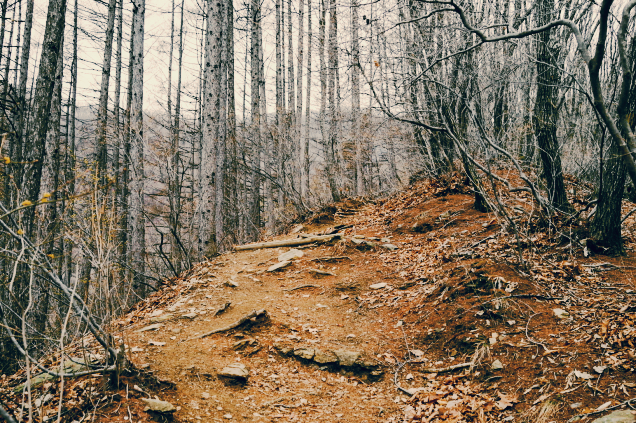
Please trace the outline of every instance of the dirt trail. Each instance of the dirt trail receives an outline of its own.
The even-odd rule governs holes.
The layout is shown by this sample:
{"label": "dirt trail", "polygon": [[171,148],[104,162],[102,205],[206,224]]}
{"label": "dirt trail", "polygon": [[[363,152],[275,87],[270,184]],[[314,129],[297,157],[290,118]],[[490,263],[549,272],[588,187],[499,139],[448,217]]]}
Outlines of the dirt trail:
{"label": "dirt trail", "polygon": [[[304,256],[280,271],[267,271],[288,248],[265,249],[229,254],[202,266],[187,282],[193,286],[186,294],[160,306],[163,313],[149,309],[146,318],[125,331],[124,339],[132,352],[134,366],[152,369],[159,378],[176,382],[177,390],[169,395],[179,408],[174,417],[181,421],[227,421],[231,419],[264,422],[284,418],[284,421],[369,422],[397,420],[401,412],[390,369],[383,369],[387,375],[379,382],[368,382],[366,374],[349,371],[338,372],[319,364],[281,354],[275,346],[311,347],[323,350],[341,350],[365,353],[373,358],[400,343],[403,334],[394,321],[386,321],[377,313],[361,313],[355,298],[357,293],[384,279],[389,272],[369,262],[375,258],[370,254],[363,269],[357,257],[345,257],[330,263],[319,259],[337,255],[334,246],[311,246],[302,249]],[[271,321],[246,330],[239,329],[198,339],[189,339],[214,329],[226,326],[257,309],[266,309]],[[228,386],[215,377],[217,371],[230,363],[244,363],[250,370],[249,382],[244,386]],[[159,330],[139,332],[153,318],[167,314],[193,316],[168,321]],[[227,302],[231,303],[228,310],[216,317],[213,313]],[[233,344],[248,339],[245,349],[236,351]],[[334,275],[315,275],[314,268]],[[310,227],[313,232],[321,231],[322,226]],[[346,224],[348,219],[340,219],[335,223]]]}

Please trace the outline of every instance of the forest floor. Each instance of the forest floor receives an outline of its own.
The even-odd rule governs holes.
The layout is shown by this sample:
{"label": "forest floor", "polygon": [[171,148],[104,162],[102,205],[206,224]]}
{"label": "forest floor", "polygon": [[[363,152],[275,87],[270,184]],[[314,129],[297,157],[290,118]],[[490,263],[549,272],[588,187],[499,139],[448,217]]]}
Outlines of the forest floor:
{"label": "forest floor", "polygon": [[[544,228],[526,219],[526,235],[518,240],[491,214],[474,211],[473,198],[461,177],[422,181],[387,199],[373,202],[348,200],[328,208],[290,234],[274,239],[294,239],[306,234],[342,233],[342,238],[323,244],[233,252],[199,264],[142,302],[112,325],[112,332],[126,344],[128,357],[138,373],[121,377],[119,390],[99,391],[103,383],[100,375],[67,381],[65,406],[76,421],[113,422],[167,421],[201,422],[442,422],[565,422],[577,415],[591,413],[578,420],[588,422],[627,406],[626,401],[636,396],[636,304],[634,220],[630,217],[625,223],[626,257],[607,257],[572,245],[567,238],[582,228],[577,223]],[[32,394],[41,399],[35,416],[52,415],[58,405],[55,399],[55,383],[46,383]],[[170,402],[176,410],[170,413],[145,411],[148,397]],[[237,373],[244,372],[243,364],[249,373],[246,383],[218,376],[228,365]],[[290,248],[303,252],[286,266],[269,271]],[[266,311],[232,329],[199,337],[262,310]],[[23,396],[3,390],[0,399],[14,408]],[[5,388],[25,381],[23,372],[3,379]],[[530,205],[529,197],[521,195],[506,200]]]}

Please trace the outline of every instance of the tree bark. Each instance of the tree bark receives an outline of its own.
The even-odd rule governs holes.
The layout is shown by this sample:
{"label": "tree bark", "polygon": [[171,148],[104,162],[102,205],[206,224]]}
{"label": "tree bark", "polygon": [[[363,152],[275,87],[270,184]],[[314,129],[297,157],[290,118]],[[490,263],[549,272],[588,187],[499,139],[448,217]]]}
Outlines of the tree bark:
{"label": "tree bark", "polygon": [[326,172],[332,201],[340,201],[340,196],[339,187],[335,177],[338,143],[337,136],[338,118],[336,92],[337,50],[337,16],[335,0],[330,0],[329,5],[329,12],[328,55],[327,90],[329,113],[329,128],[326,149]]}
{"label": "tree bark", "polygon": [[[169,193],[170,199],[170,213],[169,222],[172,234],[171,239],[171,252],[177,273],[182,270],[182,257],[178,238],[180,235],[180,225],[181,197],[182,189],[180,177],[180,153],[181,97],[183,59],[184,15],[184,6],[185,0],[182,0],[180,17],[178,69],[176,93],[174,117],[174,123],[171,128],[171,146],[172,150],[171,159],[171,169]],[[191,183],[194,188],[195,181],[193,177]]]}
{"label": "tree bark", "polygon": [[[559,87],[561,80],[557,58],[562,54],[560,44],[555,40],[556,30],[548,30],[538,34],[536,43],[537,65],[537,91],[533,117],[533,125],[543,167],[543,176],[545,177],[549,199],[552,206],[564,212],[570,212],[572,208],[568,201],[564,182],[561,161],[561,154],[557,134],[557,128],[559,116]],[[554,0],[539,0],[536,12],[538,26],[544,25],[552,20],[555,4]]]}
{"label": "tree bark", "polygon": [[311,93],[312,83],[311,79],[312,73],[312,45],[313,41],[312,34],[312,5],[311,0],[307,0],[307,22],[308,27],[307,42],[307,77],[305,122],[304,151],[303,160],[304,158],[303,177],[304,185],[302,191],[302,195],[305,199],[310,195],[310,160],[309,153],[311,130]]}
{"label": "tree bark", "polygon": [[365,195],[365,186],[363,170],[363,157],[361,141],[360,126],[360,115],[361,111],[360,100],[360,82],[359,73],[360,59],[359,36],[359,18],[358,14],[359,0],[351,0],[352,37],[351,58],[351,84],[352,96],[351,117],[352,121],[351,126],[351,134],[354,139],[355,149],[355,192],[357,196],[361,196]]}
{"label": "tree bark", "polygon": [[109,0],[108,9],[108,14],[106,26],[105,43],[103,59],[97,119],[97,175],[99,184],[104,188],[107,183],[107,169],[108,155],[107,136],[108,106],[109,86],[111,71],[112,49],[117,0]]}
{"label": "tree bark", "polygon": [[[28,163],[24,165],[24,176],[22,188],[26,197],[34,203],[40,199],[40,191],[42,179],[43,165],[46,152],[45,144],[51,118],[50,114],[51,110],[52,98],[56,78],[58,61],[61,54],[62,42],[65,22],[66,0],[51,0],[49,4],[43,42],[42,46],[38,76],[36,82],[33,113],[34,119],[32,127],[33,141],[30,148],[25,150],[25,158]],[[30,211],[25,220],[25,233],[30,236],[34,234],[34,213]]]}
{"label": "tree bark", "polygon": [[131,170],[130,197],[130,251],[131,267],[134,273],[134,281],[133,286],[139,295],[143,297],[148,292],[145,280],[145,219],[144,210],[145,200],[144,132],[143,121],[144,45],[145,0],[133,0],[132,43],[132,54],[134,58],[133,66],[131,70],[132,74],[131,130],[130,159],[129,165]]}
{"label": "tree bark", "polygon": [[258,232],[261,225],[261,204],[260,190],[261,180],[260,176],[261,124],[261,101],[260,97],[261,93],[261,59],[260,47],[261,16],[260,3],[256,0],[251,0],[250,7],[251,38],[250,53],[251,99],[251,120],[252,158],[251,187],[249,230],[250,238],[255,239],[258,237]]}

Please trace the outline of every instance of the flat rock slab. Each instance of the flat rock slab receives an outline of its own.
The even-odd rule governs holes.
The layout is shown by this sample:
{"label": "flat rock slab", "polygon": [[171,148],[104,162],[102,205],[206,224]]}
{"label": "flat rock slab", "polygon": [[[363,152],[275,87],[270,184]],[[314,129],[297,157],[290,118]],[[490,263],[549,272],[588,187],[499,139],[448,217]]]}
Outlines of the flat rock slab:
{"label": "flat rock slab", "polygon": [[283,356],[295,358],[301,361],[305,362],[309,361],[316,365],[321,366],[321,370],[329,369],[331,371],[344,371],[359,375],[363,380],[367,380],[371,382],[381,379],[384,374],[382,367],[379,363],[368,356],[359,351],[352,351],[344,349],[330,350],[323,350],[311,347],[298,347],[294,348],[288,345],[280,344],[275,344],[274,348]]}
{"label": "flat rock slab", "polygon": [[383,283],[379,283],[375,284],[369,286],[370,289],[379,290],[377,289],[382,289],[386,287],[387,287],[387,283],[381,282]]}
{"label": "flat rock slab", "polygon": [[169,413],[177,410],[170,402],[155,399],[147,398],[149,399],[144,398],[140,399],[146,404],[144,411],[151,411],[163,413]]}
{"label": "flat rock slab", "polygon": [[329,351],[325,352],[320,350],[315,350],[315,353],[313,359],[316,363],[323,364],[335,364],[339,362],[337,357],[333,352]]}
{"label": "flat rock slab", "polygon": [[217,373],[217,376],[227,382],[241,383],[242,384],[246,383],[250,375],[249,371],[245,365],[240,363],[235,363],[223,368],[222,370]]}
{"label": "flat rock slab", "polygon": [[266,270],[269,272],[274,272],[278,270],[282,269],[290,265],[292,262],[288,260],[289,261],[283,261],[275,264],[271,266]]}
{"label": "flat rock slab", "polygon": [[592,423],[631,423],[636,422],[636,417],[631,410],[620,410],[619,411],[615,411],[606,416],[593,420]]}
{"label": "flat rock slab", "polygon": [[279,262],[292,261],[290,260],[302,258],[305,254],[300,250],[296,249],[292,249],[282,254],[278,257]]}
{"label": "flat rock slab", "polygon": [[359,352],[344,350],[336,350],[332,352],[337,356],[339,364],[344,367],[352,367],[356,362],[361,355],[361,353]]}
{"label": "flat rock slab", "polygon": [[315,350],[311,348],[298,348],[293,351],[293,354],[298,357],[304,359],[308,360],[312,360],[314,358],[315,354]]}
{"label": "flat rock slab", "polygon": [[382,244],[381,247],[391,251],[398,250],[396,249],[400,248],[393,244],[388,243],[386,244]]}

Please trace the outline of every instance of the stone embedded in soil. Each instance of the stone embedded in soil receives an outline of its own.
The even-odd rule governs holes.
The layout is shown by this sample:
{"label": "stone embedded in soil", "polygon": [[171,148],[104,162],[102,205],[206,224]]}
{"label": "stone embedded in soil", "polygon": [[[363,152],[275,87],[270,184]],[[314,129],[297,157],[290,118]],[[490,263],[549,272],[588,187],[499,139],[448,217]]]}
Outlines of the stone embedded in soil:
{"label": "stone embedded in soil", "polygon": [[491,367],[492,367],[493,370],[500,370],[504,367],[500,360],[499,361],[498,359],[493,362]]}
{"label": "stone embedded in soil", "polygon": [[381,289],[382,289],[386,287],[387,285],[388,284],[383,282],[381,283],[374,284],[369,286],[370,289],[376,289],[374,290]]}
{"label": "stone embedded in soil", "polygon": [[339,364],[344,367],[350,367],[354,365],[356,361],[362,354],[359,352],[344,350],[334,350],[333,353],[337,356]]}
{"label": "stone embedded in soil", "polygon": [[164,322],[170,320],[174,317],[172,314],[163,314],[156,317],[151,318],[150,321],[152,323],[159,323]]}
{"label": "stone embedded in soil", "polygon": [[197,313],[191,312],[193,313],[189,313],[181,315],[180,318],[184,319],[190,319],[190,320],[194,319],[197,315]]}
{"label": "stone embedded in soil", "polygon": [[148,410],[157,412],[166,413],[176,411],[176,408],[169,402],[155,399],[147,398],[149,399],[144,398],[140,399],[146,404],[144,411],[148,411]]}
{"label": "stone embedded in soil", "polygon": [[248,339],[243,339],[236,342],[231,347],[235,350],[240,350],[244,349],[249,346],[252,346],[257,344],[256,340],[252,338],[246,338]]}
{"label": "stone embedded in soil", "polygon": [[249,375],[249,371],[245,365],[241,363],[235,363],[223,368],[222,370],[217,373],[217,376],[227,382],[231,382],[244,383],[248,381]]}
{"label": "stone embedded in soil", "polygon": [[232,288],[238,288],[238,283],[232,280],[228,280],[223,284],[226,286]]}
{"label": "stone embedded in soil", "polygon": [[329,272],[318,269],[309,269],[307,270],[312,276],[316,277],[333,276],[337,276],[333,273]]}
{"label": "stone embedded in soil", "polygon": [[384,244],[380,246],[391,251],[397,250],[399,247],[396,246],[396,245],[388,243],[389,244]]}
{"label": "stone embedded in soil", "polygon": [[339,362],[338,358],[333,352],[329,351],[326,352],[316,349],[315,352],[313,359],[316,362],[320,364],[334,364]]}
{"label": "stone embedded in soil", "polygon": [[286,356],[290,355],[293,351],[293,348],[286,346],[276,344],[278,345],[274,345],[274,348],[280,353],[285,356]]}
{"label": "stone embedded in soil", "polygon": [[268,272],[273,272],[284,268],[291,264],[291,261],[285,261],[274,264],[267,269]]}
{"label": "stone embedded in soil", "polygon": [[631,410],[618,410],[620,411],[615,411],[606,416],[593,420],[592,423],[631,423],[636,422],[636,417]]}
{"label": "stone embedded in soil", "polygon": [[297,249],[292,249],[282,254],[278,257],[279,262],[290,261],[294,259],[302,258],[305,254],[303,252]]}
{"label": "stone embedded in soil", "polygon": [[311,348],[297,348],[299,349],[294,349],[294,350],[293,354],[298,357],[308,360],[312,360],[313,359],[315,354],[315,350]]}
{"label": "stone embedded in soil", "polygon": [[138,332],[142,332],[159,329],[164,326],[164,324],[158,323],[156,323],[142,328],[136,331]]}

